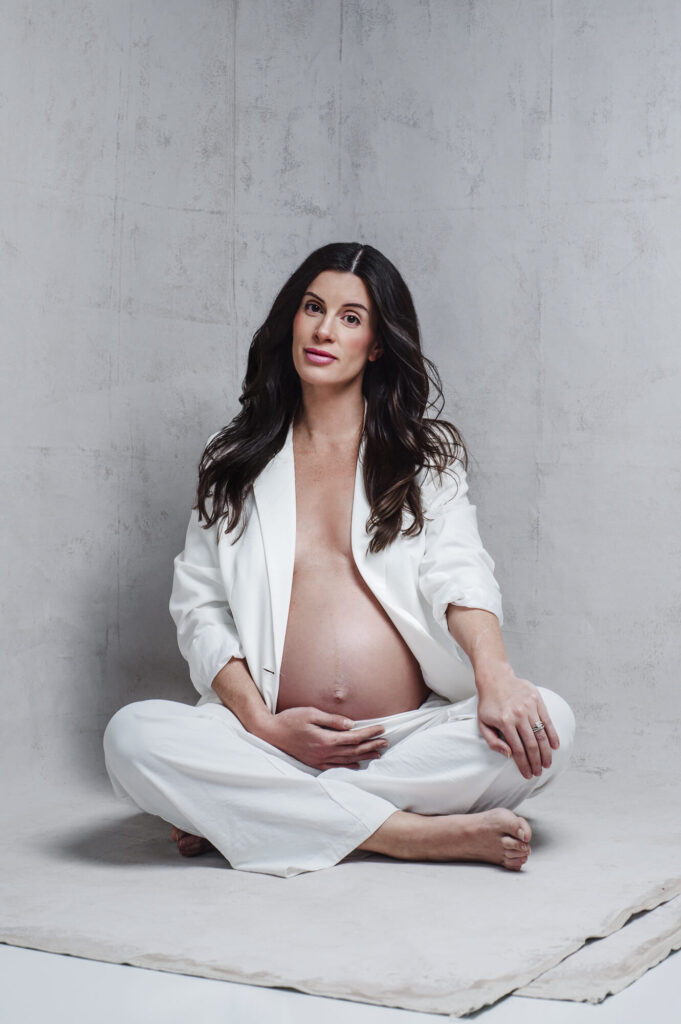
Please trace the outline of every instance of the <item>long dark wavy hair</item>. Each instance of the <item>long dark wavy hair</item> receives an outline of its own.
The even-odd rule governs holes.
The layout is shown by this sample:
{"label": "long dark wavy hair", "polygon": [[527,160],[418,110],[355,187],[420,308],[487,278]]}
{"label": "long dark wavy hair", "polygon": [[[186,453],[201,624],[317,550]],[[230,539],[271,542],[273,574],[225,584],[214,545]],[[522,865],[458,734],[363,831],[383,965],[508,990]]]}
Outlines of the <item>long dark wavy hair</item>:
{"label": "long dark wavy hair", "polygon": [[[376,247],[354,243],[331,243],[313,251],[283,285],[263,325],[255,332],[250,347],[238,414],[208,443],[200,461],[196,507],[207,528],[225,518],[227,534],[241,522],[245,501],[255,479],[284,444],[291,423],[301,405],[301,384],[292,359],[292,322],[313,279],[326,270],[353,273],[364,282],[377,313],[377,337],[383,350],[380,358],[366,363],[361,388],[367,403],[363,431],[365,443],[363,463],[364,486],[371,510],[365,529],[371,534],[369,551],[384,550],[398,535],[413,536],[423,529],[424,517],[417,475],[424,467],[441,472],[457,458],[467,468],[467,452],[462,438],[454,425],[438,417],[444,403],[440,376],[434,364],[422,353],[417,317],[410,291],[394,265]],[[404,527],[403,513],[407,512],[411,521]]]}

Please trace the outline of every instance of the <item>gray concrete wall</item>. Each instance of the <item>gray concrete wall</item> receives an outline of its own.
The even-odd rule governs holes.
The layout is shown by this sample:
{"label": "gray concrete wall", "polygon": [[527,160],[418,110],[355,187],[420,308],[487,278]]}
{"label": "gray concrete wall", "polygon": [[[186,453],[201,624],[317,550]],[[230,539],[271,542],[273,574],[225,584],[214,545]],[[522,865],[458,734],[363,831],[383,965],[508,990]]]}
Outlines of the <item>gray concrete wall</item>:
{"label": "gray concrete wall", "polygon": [[398,0],[252,0],[14,2],[0,12],[1,292],[3,309],[2,484],[5,497],[2,750],[7,762],[46,776],[100,770],[99,736],[112,710],[131,699],[162,695],[194,700],[167,611],[173,556],[181,548],[202,443],[234,413],[248,342],[282,280],[312,247],[337,238],[370,240],[398,263],[414,292],[428,350],[445,378],[449,416],[462,428],[475,460],[471,484],[505,597],[507,641],[518,671],[567,695],[581,720],[578,762],[594,772],[615,767],[652,742],[659,765],[678,755],[680,413],[681,82],[681,7],[673,0]]}

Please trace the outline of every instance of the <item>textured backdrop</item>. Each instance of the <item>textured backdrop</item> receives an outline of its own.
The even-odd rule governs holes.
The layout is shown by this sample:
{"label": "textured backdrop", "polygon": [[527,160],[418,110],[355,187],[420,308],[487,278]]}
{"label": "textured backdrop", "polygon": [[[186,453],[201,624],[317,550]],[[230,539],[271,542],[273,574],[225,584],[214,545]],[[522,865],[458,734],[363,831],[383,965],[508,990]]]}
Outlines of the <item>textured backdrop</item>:
{"label": "textured backdrop", "polygon": [[249,340],[280,284],[311,248],[331,240],[367,240],[393,258],[413,290],[428,351],[445,379],[448,414],[462,430],[473,455],[472,491],[505,598],[506,636],[517,671],[566,695],[582,725],[576,763],[591,772],[616,769],[641,750],[660,767],[679,755],[680,470],[681,8],[675,0],[385,0],[191,0],[53,0],[39,4],[11,0],[0,13],[1,293],[3,310],[2,481],[4,499],[2,628],[3,672],[2,757],[30,775],[63,779],[102,771],[100,735],[111,712],[130,699],[158,696],[195,700],[167,610],[173,556],[181,549],[202,445],[234,413]]}

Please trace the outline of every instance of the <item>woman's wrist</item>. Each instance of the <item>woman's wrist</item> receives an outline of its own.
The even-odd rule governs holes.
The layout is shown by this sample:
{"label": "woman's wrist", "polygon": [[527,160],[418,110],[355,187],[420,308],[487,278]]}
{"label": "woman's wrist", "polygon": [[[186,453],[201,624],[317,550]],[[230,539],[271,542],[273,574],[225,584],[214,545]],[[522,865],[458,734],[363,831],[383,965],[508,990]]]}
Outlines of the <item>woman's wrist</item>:
{"label": "woman's wrist", "polygon": [[248,722],[242,719],[242,723],[248,732],[273,745],[276,734],[277,718],[264,704],[262,709],[260,708],[251,709],[251,713],[248,716]]}
{"label": "woman's wrist", "polygon": [[263,739],[268,740],[272,727],[274,716],[267,706],[249,671],[245,660],[232,658],[218,673],[211,684],[212,688],[224,705],[236,716],[247,731]]}
{"label": "woman's wrist", "polygon": [[500,659],[490,660],[486,659],[474,666],[475,683],[480,694],[488,693],[506,685],[516,679],[516,675],[507,659]]}
{"label": "woman's wrist", "polygon": [[451,604],[447,608],[446,616],[448,628],[451,635],[467,655],[473,668],[477,688],[480,692],[494,690],[515,676],[508,660],[498,619],[495,614],[485,609],[470,608]]}

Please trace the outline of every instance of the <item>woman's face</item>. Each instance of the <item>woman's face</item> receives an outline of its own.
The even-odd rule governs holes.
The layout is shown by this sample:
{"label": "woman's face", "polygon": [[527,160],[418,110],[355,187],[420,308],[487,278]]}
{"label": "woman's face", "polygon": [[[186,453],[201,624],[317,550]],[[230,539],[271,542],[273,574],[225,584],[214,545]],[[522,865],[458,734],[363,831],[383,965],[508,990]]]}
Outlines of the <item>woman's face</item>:
{"label": "woman's face", "polygon": [[364,282],[354,274],[329,270],[321,273],[312,281],[303,297],[293,322],[293,362],[302,383],[331,385],[346,384],[356,379],[360,382],[367,362],[377,359],[382,351],[377,338],[377,314]]}

